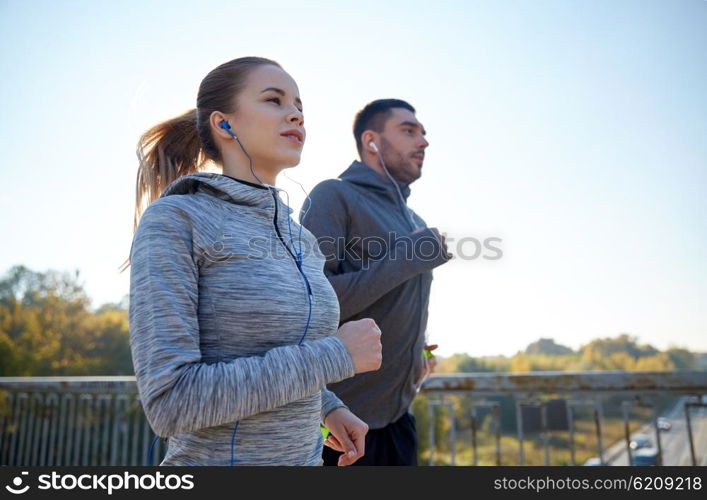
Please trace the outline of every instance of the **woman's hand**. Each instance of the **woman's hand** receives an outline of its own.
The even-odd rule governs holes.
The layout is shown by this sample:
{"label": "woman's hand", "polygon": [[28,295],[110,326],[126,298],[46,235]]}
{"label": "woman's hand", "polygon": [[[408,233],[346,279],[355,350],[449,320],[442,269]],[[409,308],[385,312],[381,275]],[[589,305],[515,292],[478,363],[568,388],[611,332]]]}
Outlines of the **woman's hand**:
{"label": "woman's hand", "polygon": [[335,335],[340,339],[347,349],[353,361],[354,369],[354,374],[377,370],[381,367],[382,356],[381,331],[373,319],[369,318],[344,323],[338,330]]}
{"label": "woman's hand", "polygon": [[351,465],[364,455],[365,451],[365,439],[368,429],[368,425],[357,417],[347,408],[341,407],[328,413],[324,420],[324,424],[330,433],[324,442],[325,445],[335,450],[344,453],[339,457],[338,466],[344,466]]}

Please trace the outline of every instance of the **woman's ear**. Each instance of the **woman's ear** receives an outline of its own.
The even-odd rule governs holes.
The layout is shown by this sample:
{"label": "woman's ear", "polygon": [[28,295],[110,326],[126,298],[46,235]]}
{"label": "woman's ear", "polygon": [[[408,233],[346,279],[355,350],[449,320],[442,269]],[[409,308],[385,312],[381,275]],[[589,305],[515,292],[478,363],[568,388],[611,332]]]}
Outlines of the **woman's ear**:
{"label": "woman's ear", "polygon": [[222,138],[228,140],[232,138],[232,135],[227,131],[230,130],[235,133],[231,127],[226,115],[218,111],[215,111],[210,114],[209,121],[210,127],[213,134],[217,135]]}

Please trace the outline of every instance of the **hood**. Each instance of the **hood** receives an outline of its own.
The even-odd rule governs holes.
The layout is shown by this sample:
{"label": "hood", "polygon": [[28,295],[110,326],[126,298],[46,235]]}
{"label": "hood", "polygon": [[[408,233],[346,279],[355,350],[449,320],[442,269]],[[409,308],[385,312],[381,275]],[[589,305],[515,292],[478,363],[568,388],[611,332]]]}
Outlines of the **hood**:
{"label": "hood", "polygon": [[[385,193],[395,198],[398,196],[395,187],[386,175],[380,174],[367,165],[359,161],[354,161],[338,178],[367,188]],[[403,182],[395,180],[399,187],[406,201],[410,194],[410,186]]]}
{"label": "hood", "polygon": [[[200,172],[179,177],[166,188],[160,197],[164,197],[172,195],[191,194],[201,191],[234,204],[264,209],[274,212],[275,204],[272,190],[278,192],[283,190],[276,187],[270,188],[238,180],[221,174],[208,172]],[[278,194],[278,208],[286,217],[294,211],[280,200]]]}

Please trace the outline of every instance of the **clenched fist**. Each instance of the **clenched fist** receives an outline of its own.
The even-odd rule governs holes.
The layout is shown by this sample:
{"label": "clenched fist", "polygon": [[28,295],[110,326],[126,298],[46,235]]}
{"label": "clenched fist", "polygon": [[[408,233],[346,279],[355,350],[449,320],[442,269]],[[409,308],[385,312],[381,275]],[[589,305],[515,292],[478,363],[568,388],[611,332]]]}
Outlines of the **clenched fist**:
{"label": "clenched fist", "polygon": [[340,327],[335,335],[339,338],[346,347],[353,361],[355,374],[376,370],[380,368],[382,360],[382,356],[381,331],[373,319],[365,318],[360,320],[347,322]]}

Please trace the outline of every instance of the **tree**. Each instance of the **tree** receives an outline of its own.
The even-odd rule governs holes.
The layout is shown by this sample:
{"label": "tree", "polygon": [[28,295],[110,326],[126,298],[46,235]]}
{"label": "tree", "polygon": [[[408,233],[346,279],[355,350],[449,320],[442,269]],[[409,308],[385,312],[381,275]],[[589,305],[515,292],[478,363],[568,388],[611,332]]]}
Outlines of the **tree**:
{"label": "tree", "polygon": [[35,272],[23,266],[12,267],[0,283],[0,376],[95,375],[133,374],[129,346],[129,333],[127,311],[119,304],[103,305],[95,314],[89,310],[90,301],[78,279],[80,273]]}
{"label": "tree", "polygon": [[554,339],[550,338],[542,338],[528,345],[525,350],[525,354],[535,354],[558,355],[562,355],[573,354],[574,352],[571,348],[561,345],[555,343]]}
{"label": "tree", "polygon": [[579,350],[583,357],[593,360],[599,360],[610,356],[615,353],[622,352],[627,354],[633,358],[639,358],[645,356],[652,356],[660,351],[651,345],[639,345],[637,338],[625,333],[621,333],[617,338],[606,338],[593,340]]}
{"label": "tree", "polygon": [[686,349],[680,348],[671,348],[666,351],[668,357],[675,367],[676,370],[684,371],[697,369],[697,356]]}

